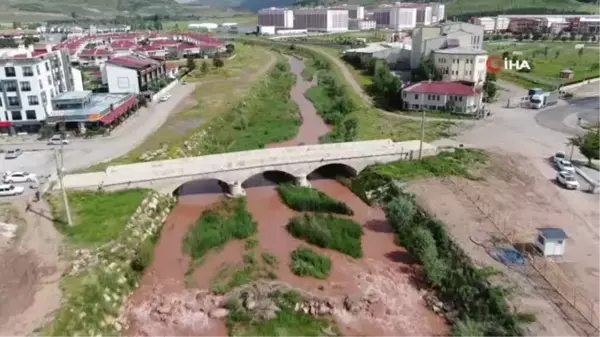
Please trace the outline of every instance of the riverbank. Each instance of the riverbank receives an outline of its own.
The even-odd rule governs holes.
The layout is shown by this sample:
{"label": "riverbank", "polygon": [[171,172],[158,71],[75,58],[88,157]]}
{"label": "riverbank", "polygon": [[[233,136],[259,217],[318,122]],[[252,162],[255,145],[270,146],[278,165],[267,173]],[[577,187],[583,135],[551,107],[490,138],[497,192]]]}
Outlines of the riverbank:
{"label": "riverbank", "polygon": [[[276,189],[277,183],[290,177],[280,177],[276,174],[260,174],[245,182],[247,210],[257,225],[257,233],[250,238],[253,244],[239,240],[228,241],[221,249],[208,253],[195,265],[184,251],[183,242],[189,228],[204,212],[223,200],[224,196],[216,181],[191,182],[167,219],[154,254],[155,258],[142,279],[141,285],[130,299],[131,306],[153,312],[161,302],[166,303],[189,292],[189,286],[201,289],[213,289],[215,280],[222,277],[222,271],[243,268],[233,273],[247,282],[252,280],[250,273],[241,272],[256,262],[248,254],[250,245],[254,253],[274,257],[271,276],[296,288],[315,294],[320,298],[328,298],[335,307],[331,313],[343,335],[438,335],[448,333],[448,327],[442,318],[429,310],[423,299],[423,291],[414,286],[415,269],[414,262],[402,247],[396,245],[390,228],[382,211],[367,205],[339,182],[325,177],[344,173],[337,167],[325,167],[309,176],[312,186],[331,198],[344,203],[352,210],[353,215],[339,217],[353,220],[362,226],[362,258],[354,259],[332,250],[310,246],[314,251],[329,258],[331,262],[329,276],[324,280],[296,276],[290,267],[292,252],[301,245],[307,245],[304,241],[293,237],[285,227],[290,219],[302,213],[291,210],[282,201]],[[329,130],[312,105],[307,104],[304,94],[313,83],[304,80],[301,75],[304,66],[300,60],[290,58],[290,69],[297,79],[290,96],[299,107],[303,122],[296,137],[282,143],[274,143],[266,146],[280,146],[300,144],[316,144]],[[227,328],[223,320],[206,316],[193,326],[183,324],[167,325],[151,315],[142,316],[132,311],[129,315],[132,322],[129,334],[173,334],[226,335]],[[166,321],[186,319],[174,312]]]}

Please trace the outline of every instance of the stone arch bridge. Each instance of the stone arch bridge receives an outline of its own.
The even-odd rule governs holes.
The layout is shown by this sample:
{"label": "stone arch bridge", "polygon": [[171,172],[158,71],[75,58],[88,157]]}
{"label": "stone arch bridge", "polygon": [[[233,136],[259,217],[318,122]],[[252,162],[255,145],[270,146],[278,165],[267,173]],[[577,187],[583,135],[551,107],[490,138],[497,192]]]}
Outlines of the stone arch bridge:
{"label": "stone arch bridge", "polygon": [[[309,187],[307,176],[321,167],[333,164],[340,164],[349,167],[356,174],[372,164],[417,158],[420,145],[419,141],[394,142],[389,140],[366,141],[273,148],[219,154],[108,167],[104,172],[100,172],[65,175],[63,181],[65,189],[93,189],[116,190],[134,188],[149,188],[164,192],[172,193],[184,184],[195,180],[215,179],[229,185],[229,195],[240,196],[245,194],[242,184],[251,177],[269,171],[280,171],[294,176],[298,184]],[[423,142],[423,156],[435,155],[438,148]]]}

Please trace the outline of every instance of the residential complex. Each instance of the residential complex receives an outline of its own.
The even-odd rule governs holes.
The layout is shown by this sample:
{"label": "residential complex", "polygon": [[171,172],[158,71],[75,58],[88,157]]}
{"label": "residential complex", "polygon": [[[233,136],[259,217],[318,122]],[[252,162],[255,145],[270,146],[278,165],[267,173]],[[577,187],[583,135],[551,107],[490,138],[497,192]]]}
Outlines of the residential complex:
{"label": "residential complex", "polygon": [[308,8],[302,9],[294,10],[294,29],[307,29],[308,31],[321,32],[343,32],[348,30],[349,15],[348,10],[324,8]]}
{"label": "residential complex", "polygon": [[471,23],[482,26],[486,32],[502,32],[506,31],[517,34],[526,33],[548,33],[557,34],[563,32],[572,32],[578,34],[600,34],[600,15],[541,15],[505,15],[494,17],[474,17],[470,19]]}
{"label": "residential complex", "polygon": [[487,52],[483,50],[469,47],[456,47],[452,48],[435,50],[432,57],[435,66],[442,74],[444,80],[451,81],[466,81],[478,85],[482,85],[485,80],[487,72],[486,64],[487,60]]}
{"label": "residential complex", "polygon": [[399,30],[411,29],[419,25],[427,25],[434,24],[445,19],[445,5],[438,3],[402,3],[398,2],[391,5],[383,5],[373,9],[373,17],[377,24],[377,28],[385,28]]}
{"label": "residential complex", "polygon": [[71,68],[70,57],[68,51],[63,49],[53,50],[51,46],[42,44],[34,46],[0,50],[0,123],[5,131],[7,127],[12,128],[12,133],[27,132],[36,132],[53,110],[51,102],[52,98],[65,92],[76,90],[83,90],[80,72]]}
{"label": "residential complex", "polygon": [[111,59],[106,64],[102,69],[102,76],[108,85],[109,92],[114,93],[133,93],[138,94],[148,90],[150,85],[153,81],[157,81],[166,75],[166,65],[165,61],[161,61],[147,57],[132,55],[127,56],[123,56]]}
{"label": "residential complex", "polygon": [[258,13],[258,26],[273,26],[277,28],[294,28],[294,13],[291,9],[281,8],[276,8],[272,7],[272,8],[261,9]]}

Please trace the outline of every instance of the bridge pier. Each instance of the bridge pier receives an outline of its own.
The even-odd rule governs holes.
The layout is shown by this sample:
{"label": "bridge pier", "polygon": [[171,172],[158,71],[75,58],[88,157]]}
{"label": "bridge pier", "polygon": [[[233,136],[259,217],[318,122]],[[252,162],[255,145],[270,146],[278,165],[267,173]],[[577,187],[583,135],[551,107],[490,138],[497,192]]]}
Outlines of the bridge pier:
{"label": "bridge pier", "polygon": [[306,175],[301,175],[303,176],[295,176],[297,185],[304,187],[311,187],[311,185],[309,181],[308,180]]}
{"label": "bridge pier", "polygon": [[246,195],[246,191],[243,188],[241,182],[237,181],[233,183],[228,183],[229,191],[228,196],[231,197],[242,197]]}

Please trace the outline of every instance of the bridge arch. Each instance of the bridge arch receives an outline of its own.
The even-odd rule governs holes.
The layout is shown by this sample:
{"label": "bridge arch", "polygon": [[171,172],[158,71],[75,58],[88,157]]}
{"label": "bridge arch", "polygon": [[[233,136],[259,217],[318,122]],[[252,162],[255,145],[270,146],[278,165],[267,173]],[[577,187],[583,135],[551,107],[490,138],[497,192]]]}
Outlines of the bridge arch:
{"label": "bridge arch", "polygon": [[210,194],[229,193],[229,188],[228,183],[220,179],[208,177],[204,178],[192,179],[183,183],[179,185],[173,190],[172,195],[176,197],[179,197],[187,195],[202,194]]}
{"label": "bridge arch", "polygon": [[266,170],[261,172],[253,174],[248,177],[241,182],[243,188],[247,188],[277,185],[281,183],[287,183],[294,182],[296,178],[293,174],[282,170]]}
{"label": "bridge arch", "polygon": [[357,168],[349,164],[343,163],[330,163],[322,165],[315,168],[310,172],[307,175],[308,178],[316,179],[323,178],[335,178],[339,176],[348,177],[352,177],[356,176],[360,172],[360,168]]}

